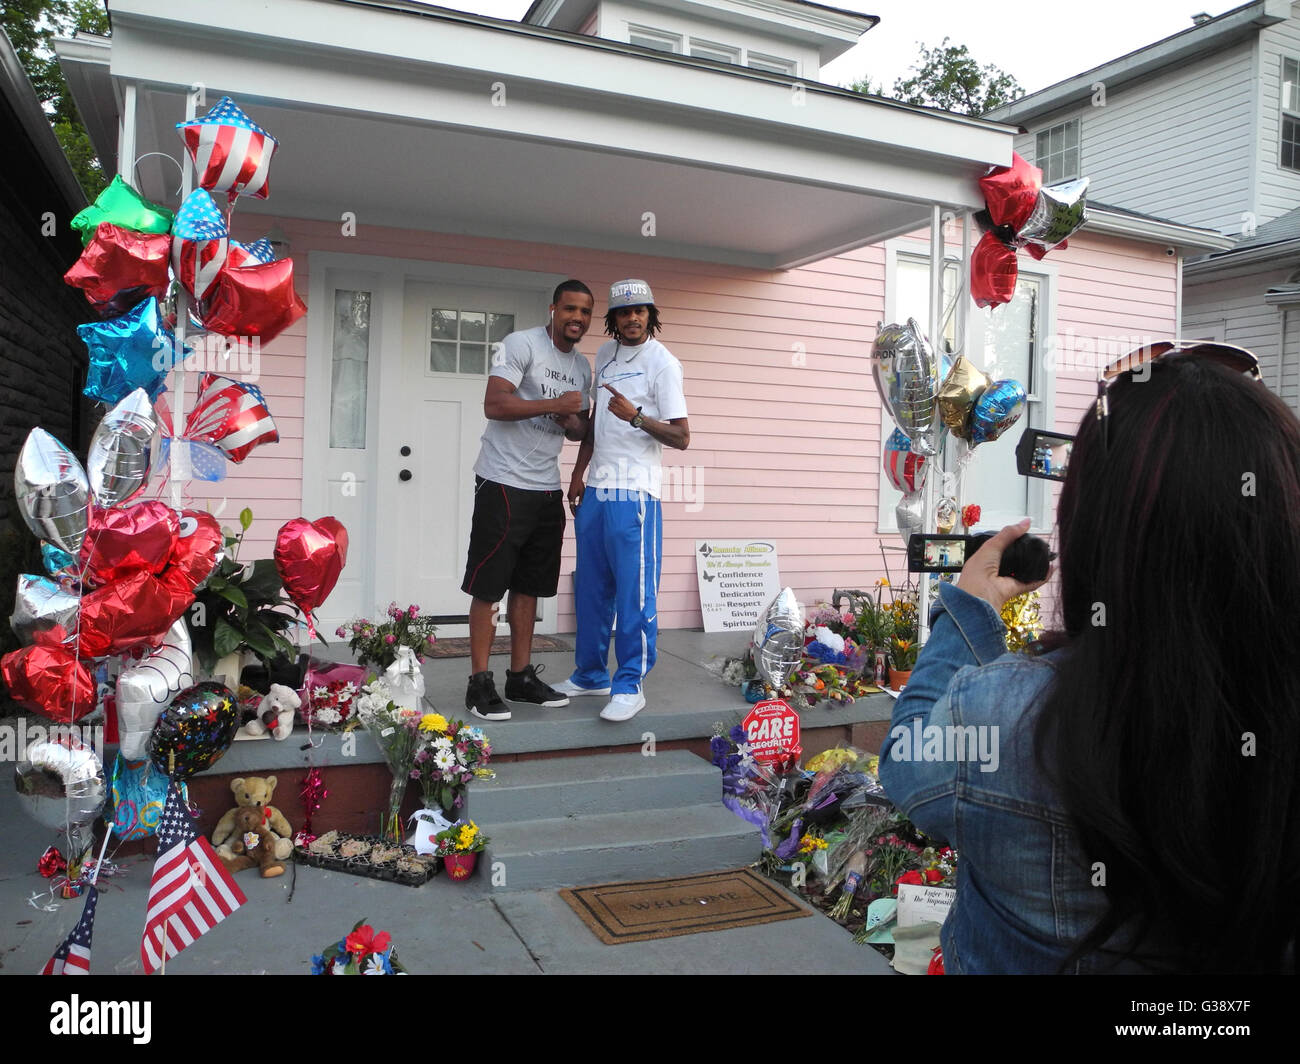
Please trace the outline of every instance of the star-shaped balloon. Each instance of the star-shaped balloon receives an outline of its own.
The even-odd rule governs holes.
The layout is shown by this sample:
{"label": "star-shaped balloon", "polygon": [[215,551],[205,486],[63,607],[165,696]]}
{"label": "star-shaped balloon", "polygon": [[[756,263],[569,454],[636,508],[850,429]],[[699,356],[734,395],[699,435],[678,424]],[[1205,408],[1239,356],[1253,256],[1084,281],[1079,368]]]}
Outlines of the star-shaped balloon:
{"label": "star-shaped balloon", "polygon": [[260,264],[268,264],[275,261],[275,252],[269,239],[264,237],[246,244],[231,240],[230,245],[229,256],[227,264],[231,268]]}
{"label": "star-shaped balloon", "polygon": [[209,193],[198,188],[187,197],[176,218],[172,233],[172,266],[180,283],[198,300],[205,299],[217,283],[219,274],[227,262],[229,247],[228,225]]}
{"label": "star-shaped balloon", "polygon": [[177,124],[196,168],[199,187],[215,192],[226,191],[231,202],[239,195],[265,199],[269,192],[268,179],[270,163],[279,141],[258,126],[228,97],[223,96],[212,109],[200,118]]}
{"label": "star-shaped balloon", "polygon": [[80,258],[64,276],[65,282],[83,290],[92,307],[102,316],[119,316],[149,296],[165,296],[169,282],[168,272],[171,242],[168,235],[136,232],[105,222],[99,225],[92,240],[86,245]]}
{"label": "star-shaped balloon", "polygon": [[119,175],[102,191],[93,204],[75,215],[70,224],[81,233],[83,244],[88,243],[95,237],[99,223],[107,222],[125,229],[146,233],[169,233],[175,217],[172,211],[146,200]]}
{"label": "star-shaped balloon", "polygon": [[258,336],[263,342],[271,340],[306,312],[306,305],[297,294],[293,283],[293,259],[282,259],[271,263],[224,269],[221,273],[203,316],[203,324],[208,330],[227,336]]}
{"label": "star-shaped balloon", "polygon": [[89,350],[89,367],[84,395],[111,405],[119,402],[137,388],[142,388],[153,399],[164,390],[165,379],[175,360],[175,337],[163,324],[157,299],[151,297],[122,317],[78,326],[77,331]]}

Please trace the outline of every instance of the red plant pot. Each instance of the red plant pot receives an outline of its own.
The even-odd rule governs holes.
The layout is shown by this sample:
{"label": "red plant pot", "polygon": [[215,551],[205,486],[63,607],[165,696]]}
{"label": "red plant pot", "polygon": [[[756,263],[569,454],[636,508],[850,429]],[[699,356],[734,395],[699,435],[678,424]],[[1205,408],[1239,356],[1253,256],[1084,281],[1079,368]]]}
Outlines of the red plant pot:
{"label": "red plant pot", "polygon": [[460,881],[469,878],[473,872],[476,865],[477,853],[447,854],[443,859],[445,869],[449,877],[453,880]]}

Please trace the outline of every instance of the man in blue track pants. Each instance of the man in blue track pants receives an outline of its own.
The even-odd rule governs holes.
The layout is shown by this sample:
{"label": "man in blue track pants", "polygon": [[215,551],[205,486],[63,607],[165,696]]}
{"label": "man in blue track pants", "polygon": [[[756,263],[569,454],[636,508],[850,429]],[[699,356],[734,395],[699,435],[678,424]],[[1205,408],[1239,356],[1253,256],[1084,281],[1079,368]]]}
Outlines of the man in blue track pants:
{"label": "man in blue track pants", "polygon": [[[657,594],[662,559],[661,456],[663,445],[685,450],[690,440],[681,364],[654,336],[661,326],[651,290],[644,280],[626,280],[612,285],[605,327],[611,338],[597,353],[591,417],[570,482],[568,500],[575,517],[577,564],[575,583],[577,626],[574,673],[554,689],[565,696],[611,695],[600,716],[615,722],[632,719],[646,704],[642,683],[656,660]],[[607,666],[611,630],[616,625],[617,670],[611,678]],[[590,467],[590,484],[583,483]]]}

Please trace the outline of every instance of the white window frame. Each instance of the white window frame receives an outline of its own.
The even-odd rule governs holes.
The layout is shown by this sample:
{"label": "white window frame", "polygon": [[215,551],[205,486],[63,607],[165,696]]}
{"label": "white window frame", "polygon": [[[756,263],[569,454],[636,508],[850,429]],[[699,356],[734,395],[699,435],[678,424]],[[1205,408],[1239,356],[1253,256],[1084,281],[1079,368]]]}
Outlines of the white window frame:
{"label": "white window frame", "polygon": [[742,52],[741,48],[712,41],[702,38],[691,37],[689,43],[689,53],[692,57],[706,59],[740,66],[742,58]]}
{"label": "white window frame", "polygon": [[797,77],[799,73],[797,60],[779,57],[749,50],[747,53],[745,65],[753,69],[774,73]]}
{"label": "white window frame", "polygon": [[[1056,335],[1057,271],[1053,263],[1020,261],[1020,275],[1038,281],[1040,285],[1038,341],[1035,349],[1037,389],[1028,400],[1025,414],[1009,431],[1017,437],[1028,427],[1073,433],[1073,426],[1056,426],[1055,421],[1056,376],[1048,338]],[[929,265],[928,245],[906,240],[893,240],[885,244],[885,323],[899,321],[896,305],[898,261],[900,257]],[[884,444],[893,428],[892,419],[880,402],[879,447],[875,464],[877,479],[877,533],[888,542],[898,542],[898,529],[893,503],[886,504],[886,477],[882,465]],[[1051,535],[1055,517],[1054,483],[1035,478],[1025,478],[1028,486],[1027,509],[1032,521],[1030,531],[1045,538]],[[968,319],[966,343],[968,352],[981,352],[984,345],[984,321],[980,312],[972,307]],[[969,299],[968,284],[960,280],[965,289],[959,298]],[[950,452],[946,464],[949,471],[955,466]],[[956,443],[949,434],[948,449],[955,448]],[[959,248],[947,248],[947,254],[959,254]],[[928,333],[928,324],[922,321],[922,330]],[[1013,467],[1007,475],[1019,476]]]}
{"label": "white window frame", "polygon": [[[1043,172],[1043,184],[1053,184],[1075,179],[1081,176],[1082,131],[1081,118],[1077,117],[1035,132],[1035,163]],[[1071,125],[1075,131],[1075,144],[1071,149],[1063,144],[1060,151],[1050,151],[1051,134],[1060,129],[1063,142]],[[1053,163],[1059,159],[1060,172],[1052,172]],[[1042,151],[1043,138],[1047,138],[1048,150]],[[1072,167],[1068,165],[1071,161],[1070,153],[1073,153]]]}
{"label": "white window frame", "polygon": [[[1280,116],[1279,121],[1279,146],[1278,165],[1285,170],[1300,171],[1300,58],[1283,55],[1280,60],[1281,65],[1279,91]],[[1286,136],[1288,122],[1292,123],[1292,136],[1289,140]],[[1289,146],[1291,155],[1291,163],[1283,161]],[[1288,79],[1288,67],[1292,78]],[[1292,90],[1289,94],[1288,87]]]}
{"label": "white window frame", "polygon": [[[627,23],[628,43],[632,45],[675,54],[683,54],[683,36],[639,24]],[[638,37],[646,41],[653,41],[657,44],[649,44],[634,40],[633,37]],[[657,47],[660,43],[664,47]]]}

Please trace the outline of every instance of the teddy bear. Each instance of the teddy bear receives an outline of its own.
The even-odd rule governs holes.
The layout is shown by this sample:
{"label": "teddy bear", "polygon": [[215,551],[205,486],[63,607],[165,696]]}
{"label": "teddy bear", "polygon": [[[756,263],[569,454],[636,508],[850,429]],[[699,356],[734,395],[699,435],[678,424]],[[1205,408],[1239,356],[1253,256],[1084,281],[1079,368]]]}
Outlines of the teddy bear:
{"label": "teddy bear", "polygon": [[271,684],[268,692],[260,701],[254,718],[245,723],[238,731],[237,738],[262,738],[269,733],[275,740],[284,740],[292,732],[295,714],[301,704],[299,694],[283,684]]}
{"label": "teddy bear", "polygon": [[284,874],[285,868],[275,855],[276,841],[272,832],[264,826],[261,813],[256,807],[241,807],[231,811],[234,815],[232,822],[235,835],[229,846],[231,857],[219,852],[222,861],[228,872],[235,873],[245,868],[257,866],[263,878],[271,878]]}
{"label": "teddy bear", "polygon": [[236,802],[236,808],[226,811],[212,833],[212,842],[219,856],[224,858],[234,856],[233,844],[240,834],[236,827],[236,819],[242,809],[251,808],[260,819],[261,826],[267,829],[274,841],[273,856],[279,860],[287,859],[293,851],[292,828],[282,813],[271,802],[277,782],[277,776],[239,778],[232,779],[230,786]]}

